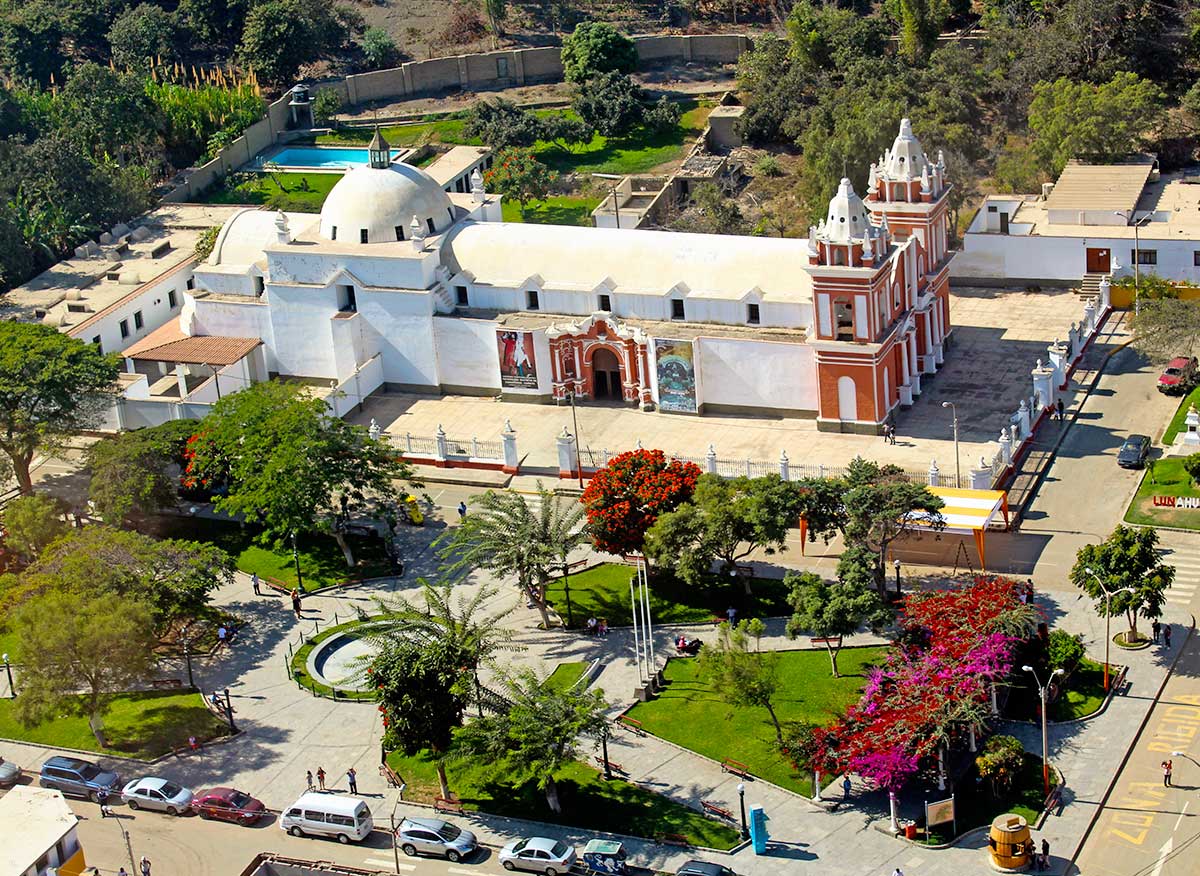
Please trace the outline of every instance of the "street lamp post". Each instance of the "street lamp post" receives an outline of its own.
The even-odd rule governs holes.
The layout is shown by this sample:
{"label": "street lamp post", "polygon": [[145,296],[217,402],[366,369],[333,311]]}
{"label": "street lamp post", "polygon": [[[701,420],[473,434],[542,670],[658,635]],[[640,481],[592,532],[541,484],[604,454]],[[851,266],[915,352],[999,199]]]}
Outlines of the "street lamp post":
{"label": "street lamp post", "polygon": [[608,181],[613,203],[616,227],[620,229],[619,209],[617,188],[615,183],[623,179],[622,175],[603,173],[593,173],[592,176],[599,179],[603,179]]}
{"label": "street lamp post", "polygon": [[961,469],[959,439],[959,423],[955,403],[947,401],[942,401],[942,407],[951,409],[952,413],[952,419],[956,466],[956,477],[955,484],[956,488],[961,488]]}
{"label": "street lamp post", "polygon": [[1103,691],[1108,692],[1110,679],[1109,660],[1111,640],[1111,617],[1110,604],[1111,596],[1124,592],[1132,593],[1136,591],[1131,587],[1126,587],[1110,592],[1104,585],[1102,580],[1098,574],[1090,568],[1085,568],[1085,572],[1094,578],[1104,595],[1106,628],[1105,637],[1105,656],[1103,672]]}
{"label": "street lamp post", "polygon": [[744,841],[749,835],[747,824],[745,802],[744,798],[745,792],[745,787],[744,783],[740,783],[736,786],[739,797],[741,824],[741,836]]}
{"label": "street lamp post", "polygon": [[5,652],[2,657],[6,672],[11,697],[15,699],[16,694],[9,654]]}
{"label": "street lamp post", "polygon": [[575,443],[577,469],[579,488],[584,489],[583,475],[582,470],[582,458],[580,438],[577,417],[575,401],[575,391],[572,389],[567,391],[567,397],[571,406]]}
{"label": "street lamp post", "polygon": [[901,597],[901,562],[898,558],[894,559],[895,581],[895,593],[897,597]]}
{"label": "street lamp post", "polygon": [[608,736],[608,725],[606,721],[602,730],[601,742],[602,748],[602,756],[604,763],[605,780],[612,780],[611,764],[609,760],[607,744]]}
{"label": "street lamp post", "polygon": [[1049,687],[1055,676],[1062,673],[1063,669],[1054,669],[1048,678],[1046,684],[1042,685],[1033,667],[1025,664],[1022,669],[1032,675],[1038,687],[1041,707],[1042,749],[1044,788],[1045,794],[1048,798],[1050,791],[1047,721],[1047,698]]}
{"label": "street lamp post", "polygon": [[190,637],[184,640],[184,653],[186,664],[189,688],[195,689],[193,674],[193,670],[190,647]]}
{"label": "street lamp post", "polygon": [[1140,237],[1139,228],[1153,217],[1153,213],[1149,213],[1140,220],[1133,221],[1134,211],[1113,211],[1115,215],[1121,216],[1126,219],[1127,223],[1131,222],[1135,233],[1135,245],[1133,258],[1135,294],[1135,308],[1136,310],[1139,294],[1140,266]]}
{"label": "street lamp post", "polygon": [[224,691],[226,709],[228,722],[231,733],[236,733],[237,731],[234,720],[229,688],[225,688]]}

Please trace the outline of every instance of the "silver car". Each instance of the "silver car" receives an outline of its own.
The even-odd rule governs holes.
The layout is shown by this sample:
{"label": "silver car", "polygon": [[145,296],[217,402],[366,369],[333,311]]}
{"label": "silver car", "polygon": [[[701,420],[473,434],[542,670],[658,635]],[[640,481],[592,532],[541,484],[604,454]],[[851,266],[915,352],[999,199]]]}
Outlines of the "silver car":
{"label": "silver car", "polygon": [[476,836],[470,831],[464,830],[449,822],[439,819],[406,817],[396,830],[396,840],[403,852],[410,857],[420,854],[442,856],[452,863],[457,862],[473,853],[477,847]]}
{"label": "silver car", "polygon": [[132,809],[145,808],[168,812],[174,816],[189,812],[194,795],[192,791],[168,780],[155,777],[145,777],[126,784],[121,793],[121,799]]}
{"label": "silver car", "polygon": [[503,847],[498,856],[501,865],[507,870],[525,870],[553,876],[570,870],[576,859],[576,851],[574,847],[564,842],[542,837],[532,837],[517,840]]}
{"label": "silver car", "polygon": [[10,787],[16,784],[20,779],[23,773],[22,769],[17,764],[0,757],[0,787]]}

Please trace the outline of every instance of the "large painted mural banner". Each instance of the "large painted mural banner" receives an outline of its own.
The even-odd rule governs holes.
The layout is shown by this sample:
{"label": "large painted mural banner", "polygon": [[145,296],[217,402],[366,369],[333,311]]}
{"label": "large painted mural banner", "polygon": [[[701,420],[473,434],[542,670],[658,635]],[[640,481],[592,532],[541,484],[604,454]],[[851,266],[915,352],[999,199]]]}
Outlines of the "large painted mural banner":
{"label": "large painted mural banner", "polygon": [[689,413],[697,412],[696,380],[693,345],[691,341],[682,341],[655,339],[656,368],[659,403],[659,410]]}
{"label": "large painted mural banner", "polygon": [[501,386],[507,388],[519,388],[536,389],[538,384],[536,371],[533,333],[528,331],[497,330],[497,339],[500,364]]}

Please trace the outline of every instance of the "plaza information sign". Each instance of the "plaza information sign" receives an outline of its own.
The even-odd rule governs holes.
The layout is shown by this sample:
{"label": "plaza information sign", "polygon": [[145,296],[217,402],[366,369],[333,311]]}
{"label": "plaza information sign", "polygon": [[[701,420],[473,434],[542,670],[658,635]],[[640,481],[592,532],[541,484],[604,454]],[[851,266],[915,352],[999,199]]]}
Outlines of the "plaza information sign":
{"label": "plaza information sign", "polygon": [[926,825],[930,826],[950,822],[955,822],[955,802],[953,797],[941,801],[929,802],[925,803],[926,815]]}

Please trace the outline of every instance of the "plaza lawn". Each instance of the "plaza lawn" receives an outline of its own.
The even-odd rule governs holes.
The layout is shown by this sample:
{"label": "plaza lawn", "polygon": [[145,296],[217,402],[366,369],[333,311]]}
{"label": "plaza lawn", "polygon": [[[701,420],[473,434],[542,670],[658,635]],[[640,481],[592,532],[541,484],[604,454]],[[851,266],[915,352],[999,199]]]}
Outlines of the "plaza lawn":
{"label": "plaza lawn", "polygon": [[[680,105],[684,112],[675,130],[660,134],[639,127],[625,137],[611,139],[596,135],[587,143],[571,149],[554,143],[538,142],[533,148],[535,155],[552,169],[564,174],[575,173],[585,174],[598,172],[621,174],[643,173],[665,163],[678,160],[705,127],[712,106],[709,102],[686,101]],[[381,130],[391,146],[407,147],[429,142],[452,144],[482,145],[479,140],[467,138],[463,132],[464,118],[442,118],[408,125],[390,126]],[[319,144],[357,144],[369,141],[374,129],[365,128],[345,129],[316,137]],[[575,117],[571,109],[546,109],[534,111],[541,116],[559,114]]]}
{"label": "plaza lawn", "polygon": [[[1065,695],[1061,695],[1047,710],[1051,721],[1064,721],[1086,717],[1098,711],[1104,701],[1105,693],[1103,686],[1103,664],[1084,658],[1068,679]],[[1111,670],[1114,675],[1117,670]]]}
{"label": "plaza lawn", "polygon": [[151,759],[185,746],[191,734],[204,741],[226,735],[228,726],[204,706],[200,692],[140,692],[119,695],[111,700],[103,718],[108,747],[101,750],[90,730],[85,716],[64,715],[31,727],[25,727],[15,719],[13,699],[0,699],[0,737],[42,745]]}
{"label": "plaza lawn", "polygon": [[1200,493],[1183,467],[1182,457],[1165,457],[1156,462],[1152,479],[1148,468],[1144,474],[1138,489],[1127,510],[1124,519],[1128,523],[1175,527],[1200,531],[1200,509],[1179,509],[1153,506],[1153,496],[1200,497]]}
{"label": "plaza lawn", "polygon": [[[605,781],[597,770],[578,762],[567,766],[556,776],[563,813],[555,814],[548,807],[544,794],[533,781],[516,782],[495,764],[477,764],[459,761],[447,764],[450,789],[468,810],[555,823],[600,832],[611,832],[649,838],[662,834],[680,834],[695,844],[720,849],[730,849],[739,841],[736,831],[666,797],[621,780]],[[392,751],[387,762],[407,784],[406,799],[431,803],[438,794],[436,770],[426,751],[410,757]]]}
{"label": "plaza lawn", "polygon": [[217,204],[265,204],[276,196],[282,196],[279,207],[290,212],[319,212],[330,190],[343,176],[339,173],[292,173],[282,172],[271,175],[257,173],[248,181],[232,186],[234,178],[228,177],[221,183],[198,196],[196,201]]}
{"label": "plaza lawn", "polygon": [[[737,608],[739,618],[784,616],[791,613],[786,601],[787,591],[781,579],[755,579],[751,582],[752,596],[746,596],[741,582],[736,585],[714,579],[708,585],[692,586],[665,572],[654,571],[651,580],[651,614],[653,623],[701,623],[711,621],[715,615],[724,618],[727,607]],[[569,576],[571,607],[571,627],[583,627],[589,617],[607,619],[609,626],[630,625],[631,609],[629,583],[634,573],[634,567],[613,563],[600,565]],[[547,597],[565,622],[567,618],[565,591],[561,579],[554,579],[547,588]]]}
{"label": "plaza lawn", "polygon": [[572,688],[583,675],[589,664],[585,661],[559,663],[544,683],[547,688],[558,690],[566,690]]}
{"label": "plaza lawn", "polygon": [[[255,542],[255,531],[250,527],[243,528],[236,523],[198,517],[161,517],[155,532],[155,536],[209,542],[220,546],[234,557],[238,569],[248,574],[257,573],[263,581],[272,581],[291,590],[297,583],[292,553],[287,547],[276,548]],[[333,536],[310,533],[299,538],[300,564],[305,592],[348,581],[391,575],[382,539],[350,536],[348,540],[357,563],[355,569],[348,568],[343,554]]]}
{"label": "plaza lawn", "polygon": [[1167,427],[1160,443],[1165,447],[1170,447],[1179,432],[1184,431],[1186,414],[1191,405],[1195,404],[1200,408],[1200,385],[1185,396],[1180,403],[1178,408]]}
{"label": "plaza lawn", "polygon": [[[627,714],[641,723],[646,731],[717,761],[729,758],[744,763],[751,774],[808,797],[813,794],[812,775],[808,770],[798,773],[777,753],[774,729],[765,708],[735,708],[722,701],[700,673],[700,662],[695,659],[670,660],[664,672],[668,684],[656,700],[635,704]],[[800,721],[821,725],[831,725],[848,707],[858,701],[868,667],[883,662],[886,647],[844,648],[839,655],[840,678],[833,678],[826,650],[779,651],[780,686],[775,708],[781,723]]]}
{"label": "plaza lawn", "polygon": [[506,200],[502,203],[503,222],[522,222],[532,224],[543,224],[592,226],[591,213],[600,203],[601,198],[565,196],[554,196],[542,201],[529,202],[523,214],[517,202]]}

